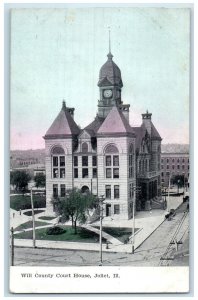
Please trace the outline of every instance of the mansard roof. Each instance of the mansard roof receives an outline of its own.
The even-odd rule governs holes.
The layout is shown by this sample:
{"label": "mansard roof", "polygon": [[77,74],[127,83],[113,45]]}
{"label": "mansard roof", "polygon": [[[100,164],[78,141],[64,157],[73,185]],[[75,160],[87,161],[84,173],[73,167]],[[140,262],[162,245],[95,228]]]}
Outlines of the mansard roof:
{"label": "mansard roof", "polygon": [[105,79],[106,80],[111,83],[109,84],[115,85],[119,85],[121,88],[123,85],[121,76],[121,72],[119,68],[115,63],[112,58],[113,58],[113,55],[110,53],[107,55],[108,59],[105,63],[101,68],[100,70],[99,77],[98,86],[99,86],[103,85]]}
{"label": "mansard roof", "polygon": [[97,136],[104,136],[104,135],[108,136],[127,135],[129,134],[134,136],[135,138],[135,134],[132,128],[129,124],[129,123],[123,114],[117,107],[113,107],[100,127],[97,132]]}
{"label": "mansard roof", "polygon": [[65,138],[70,137],[73,135],[78,135],[80,132],[80,130],[70,113],[68,111],[65,105],[63,105],[62,109],[46,133],[44,137],[44,139]]}

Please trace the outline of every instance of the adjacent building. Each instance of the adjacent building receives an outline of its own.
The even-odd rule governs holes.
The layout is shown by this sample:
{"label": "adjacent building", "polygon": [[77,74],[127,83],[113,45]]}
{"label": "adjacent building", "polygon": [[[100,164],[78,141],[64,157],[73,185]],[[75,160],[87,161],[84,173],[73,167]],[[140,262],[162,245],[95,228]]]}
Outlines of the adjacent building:
{"label": "adjacent building", "polygon": [[173,179],[175,175],[180,175],[184,176],[186,182],[190,181],[189,180],[189,153],[162,153],[161,156],[161,176],[162,184],[164,187],[168,187],[169,183],[169,179]]}
{"label": "adjacent building", "polygon": [[110,51],[107,56],[107,60],[100,70],[98,83],[100,98],[98,102],[98,111],[93,121],[83,129],[79,128],[74,119],[74,108],[67,107],[64,101],[61,109],[58,115],[44,136],[45,141],[46,167],[46,197],[48,210],[53,210],[52,199],[65,196],[69,190],[75,187],[79,189],[83,192],[89,191],[98,196],[105,196],[104,207],[104,216],[118,216],[123,219],[128,219],[132,217],[133,207],[137,210],[148,210],[152,207],[153,203],[161,200],[161,137],[151,121],[152,114],[148,112],[142,114],[142,125],[139,127],[132,127],[129,123],[129,113],[130,105],[122,102],[122,92],[123,84],[120,70],[113,60],[113,56]]}

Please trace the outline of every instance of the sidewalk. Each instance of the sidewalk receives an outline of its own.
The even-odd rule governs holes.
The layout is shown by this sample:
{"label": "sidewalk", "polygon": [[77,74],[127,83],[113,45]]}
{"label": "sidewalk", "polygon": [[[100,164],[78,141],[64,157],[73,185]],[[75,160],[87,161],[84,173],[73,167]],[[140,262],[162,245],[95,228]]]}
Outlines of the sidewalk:
{"label": "sidewalk", "polygon": [[[135,228],[139,228],[138,229],[135,235],[135,249],[137,249],[158,227],[164,222],[165,218],[166,211],[155,209],[151,211],[144,211],[138,212],[135,218]],[[84,243],[60,241],[36,240],[36,246],[40,248],[62,249],[79,250],[95,251],[99,251],[99,243]],[[104,232],[103,233],[103,237],[108,238],[106,239],[112,243],[108,245],[108,249],[106,249],[106,244],[103,244],[103,251],[110,252],[116,252],[131,253],[132,249],[131,243],[127,244],[122,244],[119,240]],[[131,228],[132,233],[133,219],[127,220],[120,220],[117,218],[105,217],[103,220],[103,226],[110,227],[122,227]],[[15,246],[26,247],[32,247],[33,245],[32,240],[22,239],[14,239]],[[15,227],[19,226],[22,223],[32,220],[32,218],[23,215],[19,216],[19,212],[16,212],[16,217],[14,221],[16,226]],[[175,209],[182,203],[184,197],[170,197],[169,207]],[[94,226],[99,226],[99,222],[95,222],[95,223],[83,226],[93,231],[98,233],[98,229],[91,227]],[[51,223],[51,225],[42,226],[42,228],[49,227],[57,223],[57,218],[47,222]],[[35,215],[35,220],[43,221],[37,218],[45,214],[45,212]],[[31,228],[25,230],[32,230]]]}

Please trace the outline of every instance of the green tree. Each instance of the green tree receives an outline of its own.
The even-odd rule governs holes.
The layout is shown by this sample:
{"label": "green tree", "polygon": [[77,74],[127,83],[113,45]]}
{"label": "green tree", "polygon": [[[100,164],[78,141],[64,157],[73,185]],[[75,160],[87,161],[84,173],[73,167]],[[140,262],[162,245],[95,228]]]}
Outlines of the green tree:
{"label": "green tree", "polygon": [[37,188],[40,187],[45,187],[46,182],[46,178],[45,174],[41,173],[39,173],[34,176],[35,185]]}
{"label": "green tree", "polygon": [[88,192],[84,193],[77,189],[73,189],[69,191],[67,196],[63,198],[58,198],[51,201],[55,204],[56,213],[62,217],[65,221],[72,220],[72,227],[74,227],[75,233],[76,235],[77,231],[77,221],[81,224],[85,223],[89,215],[89,209],[93,209],[97,204],[97,200],[95,196]]}
{"label": "green tree", "polygon": [[10,175],[10,185],[11,183],[14,187],[15,185],[15,190],[24,193],[27,187],[28,183],[31,179],[31,176],[27,173],[25,171],[21,171],[17,170],[16,171],[12,171]]}

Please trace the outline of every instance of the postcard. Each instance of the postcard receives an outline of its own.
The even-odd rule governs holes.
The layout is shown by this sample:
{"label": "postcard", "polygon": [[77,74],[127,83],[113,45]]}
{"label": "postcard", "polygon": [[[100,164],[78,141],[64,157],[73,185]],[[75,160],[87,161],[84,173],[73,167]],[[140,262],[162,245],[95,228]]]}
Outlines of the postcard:
{"label": "postcard", "polygon": [[86,5],[81,7],[33,8],[11,8],[10,59],[10,195],[10,292],[15,294],[32,293],[100,293],[189,293],[189,237],[190,233],[189,220],[190,183],[189,144],[190,57],[190,7],[136,7],[126,6],[93,7]]}

